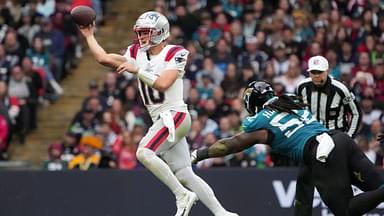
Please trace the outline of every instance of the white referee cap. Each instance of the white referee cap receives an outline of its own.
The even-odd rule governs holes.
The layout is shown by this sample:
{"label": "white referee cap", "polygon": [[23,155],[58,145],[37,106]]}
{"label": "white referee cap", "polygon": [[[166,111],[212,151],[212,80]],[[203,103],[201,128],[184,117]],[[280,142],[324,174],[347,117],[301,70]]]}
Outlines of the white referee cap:
{"label": "white referee cap", "polygon": [[314,56],[309,59],[308,62],[308,67],[307,72],[315,70],[320,71],[325,71],[329,69],[329,64],[327,60],[327,59],[322,56],[318,55],[319,56]]}

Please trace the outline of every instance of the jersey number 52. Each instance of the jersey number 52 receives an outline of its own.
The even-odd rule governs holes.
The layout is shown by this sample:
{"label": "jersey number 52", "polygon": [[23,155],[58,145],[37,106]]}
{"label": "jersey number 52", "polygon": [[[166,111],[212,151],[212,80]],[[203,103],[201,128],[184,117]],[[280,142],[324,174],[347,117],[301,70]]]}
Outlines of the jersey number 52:
{"label": "jersey number 52", "polygon": [[301,119],[295,118],[293,118],[283,123],[281,121],[283,118],[289,115],[288,113],[280,113],[273,118],[270,123],[273,127],[278,127],[287,138],[291,137],[297,130],[301,128],[305,125],[314,121],[316,120],[312,117],[311,119],[309,111],[305,110],[304,111],[301,116]]}

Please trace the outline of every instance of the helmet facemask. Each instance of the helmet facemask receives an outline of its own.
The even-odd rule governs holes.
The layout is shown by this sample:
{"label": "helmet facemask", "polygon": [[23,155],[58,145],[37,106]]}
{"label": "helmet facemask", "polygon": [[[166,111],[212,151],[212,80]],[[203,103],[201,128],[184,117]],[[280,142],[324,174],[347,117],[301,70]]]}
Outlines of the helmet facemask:
{"label": "helmet facemask", "polygon": [[[134,29],[134,31],[136,34],[136,38],[137,42],[140,46],[140,49],[142,49],[145,51],[146,51],[151,47],[154,45],[157,45],[154,41],[153,37],[160,34],[159,33],[159,32],[152,28],[138,28]],[[146,38],[147,36],[146,42],[143,43],[140,39],[140,34],[142,34],[145,33],[147,34]]]}

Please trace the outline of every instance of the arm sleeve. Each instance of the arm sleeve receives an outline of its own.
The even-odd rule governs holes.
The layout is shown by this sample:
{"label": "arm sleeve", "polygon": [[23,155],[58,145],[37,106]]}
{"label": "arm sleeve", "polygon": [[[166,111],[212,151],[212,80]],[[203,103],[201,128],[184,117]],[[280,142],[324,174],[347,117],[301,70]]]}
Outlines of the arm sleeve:
{"label": "arm sleeve", "polygon": [[352,116],[350,123],[348,132],[347,132],[349,136],[354,137],[356,134],[359,128],[359,126],[361,122],[361,111],[359,107],[355,98],[354,94],[350,92],[348,92],[345,96],[343,100],[343,104],[344,104],[346,110],[349,110]]}

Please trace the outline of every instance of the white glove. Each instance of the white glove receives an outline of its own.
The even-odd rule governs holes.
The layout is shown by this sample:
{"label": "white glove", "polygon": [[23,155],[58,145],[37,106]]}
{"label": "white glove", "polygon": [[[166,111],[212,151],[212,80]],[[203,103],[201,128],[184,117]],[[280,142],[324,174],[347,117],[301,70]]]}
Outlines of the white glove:
{"label": "white glove", "polygon": [[319,161],[325,163],[326,161],[326,160],[333,149],[334,149],[335,145],[332,139],[327,133],[324,133],[317,136],[316,135],[316,139],[318,142],[319,143],[317,147],[316,158]]}

